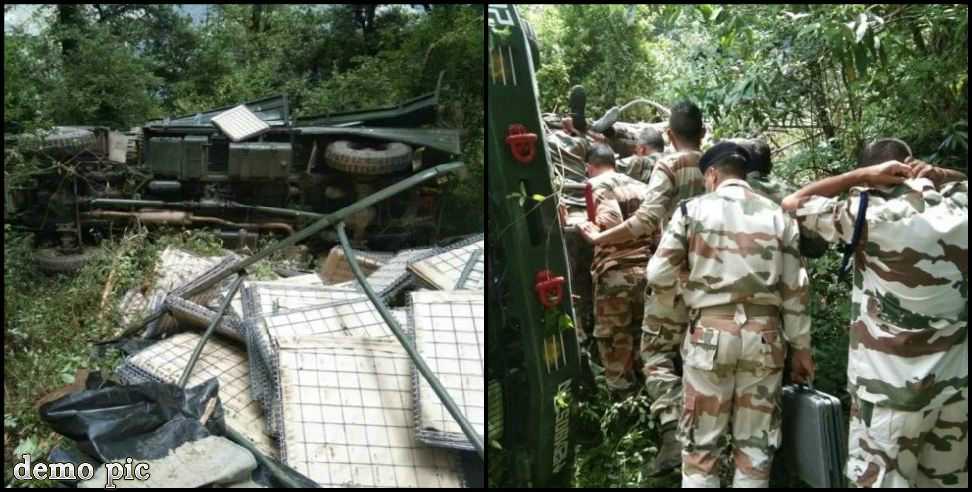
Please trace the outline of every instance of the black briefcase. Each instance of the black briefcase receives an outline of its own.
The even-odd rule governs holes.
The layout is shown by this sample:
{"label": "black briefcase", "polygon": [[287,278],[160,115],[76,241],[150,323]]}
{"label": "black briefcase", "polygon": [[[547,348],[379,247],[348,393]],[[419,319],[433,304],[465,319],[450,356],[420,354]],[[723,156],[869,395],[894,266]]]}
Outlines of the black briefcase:
{"label": "black briefcase", "polygon": [[782,454],[786,469],[791,476],[795,476],[814,488],[845,488],[844,469],[847,458],[847,441],[844,420],[840,402],[837,398],[804,385],[785,385],[783,389],[783,437]]}

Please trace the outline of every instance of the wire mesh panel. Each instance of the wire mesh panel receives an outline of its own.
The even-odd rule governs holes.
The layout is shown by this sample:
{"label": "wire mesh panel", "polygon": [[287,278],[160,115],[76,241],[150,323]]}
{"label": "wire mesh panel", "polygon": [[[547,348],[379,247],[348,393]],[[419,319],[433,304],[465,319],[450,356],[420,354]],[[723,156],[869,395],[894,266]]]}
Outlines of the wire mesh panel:
{"label": "wire mesh panel", "polygon": [[[409,263],[423,258],[436,251],[433,247],[422,249],[413,249],[401,251],[367,277],[367,281],[374,291],[386,299],[394,296],[406,286],[411,275],[408,269]],[[355,287],[360,290],[359,286]]]}
{"label": "wire mesh panel", "polygon": [[[484,350],[485,340],[484,291],[419,291],[410,293],[411,309],[411,329],[414,334],[416,347],[420,354],[476,431],[482,435],[485,431]],[[472,445],[455,420],[448,412],[425,378],[414,371],[414,380],[417,402],[415,409],[418,439],[432,445],[473,451]]]}
{"label": "wire mesh panel", "polygon": [[243,306],[245,317],[252,317],[279,313],[284,311],[323,305],[341,301],[365,298],[362,293],[355,290],[330,287],[319,287],[283,284],[276,281],[270,282],[250,282],[245,291],[246,301]]}
{"label": "wire mesh panel", "polygon": [[145,313],[145,309],[154,309],[161,306],[166,294],[187,284],[204,272],[222,262],[228,257],[203,257],[172,247],[167,247],[160,255],[155,268],[155,279],[151,287],[144,293],[136,289],[130,290],[124,297],[120,304],[119,309],[123,316],[123,323],[127,325]]}
{"label": "wire mesh panel", "polygon": [[212,123],[216,126],[234,142],[238,142],[247,138],[252,137],[269,130],[270,126],[251,111],[246,106],[241,104],[212,118]]}
{"label": "wire mesh panel", "polygon": [[[219,382],[219,395],[223,408],[227,425],[246,437],[262,452],[270,456],[277,456],[277,450],[273,439],[264,432],[265,424],[264,414],[259,403],[250,397],[249,386],[249,372],[246,353],[239,348],[214,337],[207,342],[187,383],[189,387],[204,383],[215,376]],[[194,333],[181,333],[154,344],[127,358],[117,371],[120,379],[128,385],[148,381],[164,382],[176,385],[202,335]]]}
{"label": "wire mesh panel", "polygon": [[446,450],[428,447],[416,441],[412,418],[411,362],[404,350],[396,340],[388,338],[336,337],[281,338],[278,359],[280,417],[282,421],[281,460],[323,486],[362,487],[459,487],[464,485],[456,455]]}
{"label": "wire mesh panel", "polygon": [[324,286],[323,282],[319,275],[315,273],[309,273],[307,274],[297,275],[277,280],[270,282],[283,285],[294,285],[317,286]]}
{"label": "wire mesh panel", "polygon": [[464,283],[463,289],[482,289],[485,285],[485,260],[481,252],[485,250],[484,235],[478,235],[447,248],[440,250],[435,254],[410,263],[409,269],[413,272],[427,284],[435,288],[443,290],[451,290],[455,288],[468,264],[473,260],[468,277]]}
{"label": "wire mesh panel", "polygon": [[[302,309],[292,310],[260,316],[251,319],[246,323],[247,345],[250,358],[252,393],[253,398],[263,401],[265,409],[270,417],[268,421],[270,433],[277,434],[275,411],[271,400],[277,395],[275,374],[276,340],[282,337],[300,337],[316,335],[377,336],[391,335],[391,332],[372,303],[365,298]],[[407,323],[407,313],[403,310],[392,310],[393,314],[401,325]]]}

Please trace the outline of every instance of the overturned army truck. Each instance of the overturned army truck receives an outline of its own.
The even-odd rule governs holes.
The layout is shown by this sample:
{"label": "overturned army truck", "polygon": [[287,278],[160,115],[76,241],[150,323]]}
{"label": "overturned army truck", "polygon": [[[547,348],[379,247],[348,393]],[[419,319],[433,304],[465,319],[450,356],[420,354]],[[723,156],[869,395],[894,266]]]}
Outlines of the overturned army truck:
{"label": "overturned army truck", "polygon": [[579,361],[575,334],[572,288],[557,211],[559,199],[552,185],[552,168],[541,124],[534,75],[537,52],[535,43],[529,43],[530,29],[512,5],[489,5],[489,71],[487,108],[489,127],[487,131],[489,186],[487,266],[488,288],[488,353],[487,374],[489,478],[492,487],[569,487],[573,473],[572,411]]}
{"label": "overturned army truck", "polygon": [[[36,234],[38,242],[35,258],[39,267],[52,271],[70,271],[82,265],[95,251],[91,246],[114,226],[135,221],[148,225],[215,227],[220,238],[230,245],[255,244],[259,234],[290,235],[303,224],[339,209],[423,169],[448,161],[460,153],[459,130],[429,127],[436,122],[438,87],[436,91],[390,107],[303,117],[293,116],[287,96],[276,96],[184,116],[151,121],[125,134],[98,127],[60,127],[45,135],[5,136],[5,147],[54,165],[31,174],[29,179],[6,188],[4,221]],[[431,242],[439,209],[440,183],[431,183],[366,209],[347,221],[355,244],[377,250],[395,250]],[[338,242],[330,231],[312,240],[332,244]]]}

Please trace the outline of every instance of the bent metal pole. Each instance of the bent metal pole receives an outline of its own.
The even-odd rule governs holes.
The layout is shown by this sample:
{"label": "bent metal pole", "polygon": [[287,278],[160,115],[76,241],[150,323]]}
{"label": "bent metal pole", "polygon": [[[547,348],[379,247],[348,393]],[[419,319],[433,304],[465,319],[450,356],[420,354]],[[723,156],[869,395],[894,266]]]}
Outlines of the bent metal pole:
{"label": "bent metal pole", "polygon": [[[279,243],[270,246],[253,255],[242,260],[218,274],[204,280],[185,292],[181,294],[184,298],[189,298],[208,289],[222,280],[271,255],[276,251],[293,245],[343,220],[347,217],[372,205],[433,178],[444,176],[464,168],[464,163],[455,161],[442,164],[415,174],[401,181],[383,189],[331,214],[322,217],[318,220]],[[165,312],[164,304],[159,309],[126,329],[126,333],[133,333],[159,317]]]}

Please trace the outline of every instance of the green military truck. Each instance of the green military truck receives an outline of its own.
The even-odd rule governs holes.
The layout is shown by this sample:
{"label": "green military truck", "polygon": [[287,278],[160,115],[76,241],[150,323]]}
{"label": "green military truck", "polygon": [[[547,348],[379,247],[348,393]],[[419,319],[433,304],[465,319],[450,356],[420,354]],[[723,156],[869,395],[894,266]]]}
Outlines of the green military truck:
{"label": "green military truck", "polygon": [[541,125],[534,74],[537,52],[530,29],[511,5],[489,5],[488,10],[489,65],[488,70],[488,257],[488,398],[489,482],[491,486],[527,486],[538,487],[569,486],[573,465],[573,446],[571,442],[571,404],[579,363],[568,269],[558,216],[558,200],[551,183],[552,172]]}

